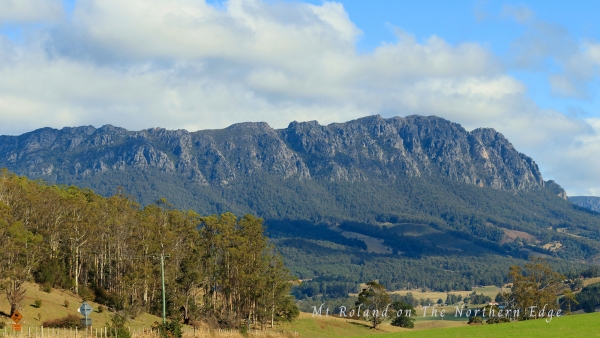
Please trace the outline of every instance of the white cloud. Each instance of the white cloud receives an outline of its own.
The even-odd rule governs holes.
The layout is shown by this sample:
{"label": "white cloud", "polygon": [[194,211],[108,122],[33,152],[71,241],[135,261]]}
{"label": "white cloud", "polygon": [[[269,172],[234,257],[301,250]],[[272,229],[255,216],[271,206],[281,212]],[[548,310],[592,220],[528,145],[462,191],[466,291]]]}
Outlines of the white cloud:
{"label": "white cloud", "polygon": [[562,62],[563,72],[558,74],[554,74],[550,76],[550,82],[554,94],[563,97],[588,98],[589,94],[588,85],[597,78],[600,73],[600,43],[585,41],[580,43],[577,49],[572,51],[572,54]]}
{"label": "white cloud", "polygon": [[[462,124],[467,128],[492,127],[503,133],[521,150],[534,157],[551,176],[558,178],[567,165],[554,159],[571,152],[575,145],[585,141],[586,147],[576,148],[581,160],[596,150],[593,145],[600,132],[591,121],[566,116],[558,112],[540,110],[527,96],[527,88],[503,69],[502,62],[486,48],[474,43],[450,44],[436,35],[420,42],[408,33],[397,28],[397,42],[382,44],[366,55],[355,52],[355,43],[361,32],[351,21],[341,4],[330,2],[317,6],[294,2],[265,2],[258,0],[230,0],[220,9],[201,1],[183,0],[162,1],[158,0],[82,0],[77,3],[71,19],[22,43],[16,43],[0,37],[0,134],[15,134],[46,126],[100,125],[109,123],[131,129],[139,129],[157,126],[193,130],[225,127],[240,121],[265,121],[275,127],[284,127],[291,121],[317,120],[322,123],[341,122],[367,115],[402,116],[413,114],[437,115]],[[588,172],[584,180],[566,176],[563,184],[572,191],[584,191],[599,180]],[[547,41],[532,47],[536,54],[522,64],[532,64],[553,45]],[[590,43],[584,57],[594,63],[600,53],[596,45]],[[590,168],[600,169],[600,164],[589,160]]]}
{"label": "white cloud", "polygon": [[0,23],[4,22],[15,23],[47,21],[54,21],[59,19],[64,15],[61,0],[0,0]]}
{"label": "white cloud", "polygon": [[524,5],[504,5],[501,12],[500,17],[511,18],[520,23],[524,23],[528,21],[534,17],[534,14],[531,9]]}

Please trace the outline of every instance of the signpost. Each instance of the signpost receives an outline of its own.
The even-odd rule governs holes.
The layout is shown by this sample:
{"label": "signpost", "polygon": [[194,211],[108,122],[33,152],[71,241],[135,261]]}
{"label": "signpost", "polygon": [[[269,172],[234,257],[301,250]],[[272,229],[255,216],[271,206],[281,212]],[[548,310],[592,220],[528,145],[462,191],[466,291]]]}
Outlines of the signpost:
{"label": "signpost", "polygon": [[85,327],[89,327],[92,326],[92,319],[87,316],[93,311],[92,307],[84,301],[77,311],[82,314],[85,318],[82,318],[80,322],[81,326]]}
{"label": "signpost", "polygon": [[15,310],[13,314],[12,314],[10,318],[17,324],[19,323],[23,316],[16,310]]}
{"label": "signpost", "polygon": [[20,322],[20,321],[23,317],[16,309],[11,316],[10,318],[16,323],[12,324],[12,328],[14,332],[22,331],[22,325],[18,323]]}

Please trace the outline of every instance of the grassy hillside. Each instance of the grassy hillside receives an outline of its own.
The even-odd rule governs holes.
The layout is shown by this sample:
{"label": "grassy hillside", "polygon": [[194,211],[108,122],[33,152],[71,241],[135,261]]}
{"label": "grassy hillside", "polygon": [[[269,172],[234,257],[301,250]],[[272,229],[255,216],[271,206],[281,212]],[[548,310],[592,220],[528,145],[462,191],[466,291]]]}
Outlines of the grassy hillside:
{"label": "grassy hillside", "polygon": [[[67,291],[54,289],[49,293],[41,290],[39,285],[31,283],[26,283],[24,287],[26,290],[25,299],[19,312],[24,316],[20,323],[25,327],[30,326],[39,326],[46,320],[58,318],[72,314],[83,317],[77,311],[82,302],[81,298]],[[111,313],[106,309],[100,313],[98,312],[99,304],[89,301],[87,302],[94,310],[89,316],[92,320],[94,326],[104,326],[109,321]],[[129,321],[128,326],[135,327],[149,327],[156,321],[161,321],[161,318],[145,313],[138,317]],[[9,312],[10,307],[4,296],[0,301],[0,310],[4,313]],[[42,299],[42,305],[39,309],[33,306],[35,299]],[[0,317],[0,321],[5,321],[8,325],[13,323],[11,319],[6,317]],[[68,308],[64,306],[66,299],[70,303]]]}

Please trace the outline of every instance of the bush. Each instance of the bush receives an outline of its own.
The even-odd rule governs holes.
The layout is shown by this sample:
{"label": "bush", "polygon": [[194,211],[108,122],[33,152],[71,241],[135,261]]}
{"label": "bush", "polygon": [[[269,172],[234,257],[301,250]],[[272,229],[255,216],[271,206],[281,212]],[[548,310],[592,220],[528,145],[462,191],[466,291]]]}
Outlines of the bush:
{"label": "bush", "polygon": [[69,300],[65,299],[63,304],[65,308],[69,308],[70,302]]}
{"label": "bush", "polygon": [[65,317],[54,319],[48,320],[43,322],[42,326],[49,328],[73,328],[80,327],[80,317],[76,315],[72,314],[70,314]]}
{"label": "bush", "polygon": [[[129,330],[124,326],[127,322],[126,315],[117,312],[110,316],[110,320],[111,322],[106,325],[108,329],[108,334],[110,337],[121,338],[131,338],[131,334]],[[114,336],[116,332],[116,337]]]}
{"label": "bush", "polygon": [[79,289],[79,295],[83,300],[84,301],[93,301],[95,300],[95,296],[94,291],[89,288],[85,287]]}
{"label": "bush", "polygon": [[39,298],[35,298],[33,304],[33,305],[35,308],[39,308],[41,307],[43,303],[41,299]]}
{"label": "bush", "polygon": [[2,321],[0,321],[0,329],[4,329],[6,326],[6,322]]}
{"label": "bush", "polygon": [[414,323],[415,319],[407,316],[407,311],[410,311],[412,314],[415,310],[412,305],[402,301],[395,301],[392,305],[392,309],[394,310],[396,317],[392,320],[391,325],[400,327],[409,328],[414,328]]}
{"label": "bush", "polygon": [[52,289],[52,288],[51,284],[47,283],[44,283],[44,284],[40,286],[40,289],[45,292],[47,293],[51,293]]}
{"label": "bush", "polygon": [[478,324],[482,324],[483,322],[483,318],[478,316],[469,318],[468,324],[474,325]]}
{"label": "bush", "polygon": [[104,306],[100,305],[99,305],[97,309],[98,314],[99,313],[102,313],[104,310]]}
{"label": "bush", "polygon": [[182,338],[183,334],[183,326],[180,322],[171,320],[163,324],[154,323],[153,327],[157,328],[159,332],[160,338]]}
{"label": "bush", "polygon": [[135,301],[122,311],[132,320],[139,316],[143,313],[143,308],[141,304],[137,301]]}

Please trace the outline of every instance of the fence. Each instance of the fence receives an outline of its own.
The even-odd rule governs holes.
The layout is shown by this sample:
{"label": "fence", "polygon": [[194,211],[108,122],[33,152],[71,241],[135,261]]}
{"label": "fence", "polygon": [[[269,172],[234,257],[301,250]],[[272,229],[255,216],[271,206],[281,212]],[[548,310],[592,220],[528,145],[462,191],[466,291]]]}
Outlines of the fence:
{"label": "fence", "polygon": [[[41,326],[22,326],[22,331],[13,331],[9,324],[2,330],[0,330],[0,337],[5,338],[110,338],[119,338],[116,331],[111,333],[107,327],[92,327],[84,329],[48,328]],[[183,327],[183,338],[220,337],[244,337],[237,330],[221,329],[201,329],[190,327]],[[297,332],[288,332],[268,330],[267,331],[255,330],[249,330],[247,336],[253,337],[275,338],[284,337],[299,337]],[[132,338],[156,338],[160,337],[158,330],[145,327],[128,327]]]}

